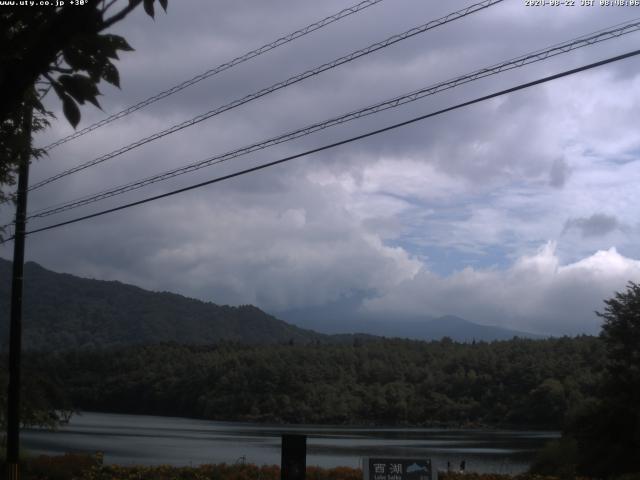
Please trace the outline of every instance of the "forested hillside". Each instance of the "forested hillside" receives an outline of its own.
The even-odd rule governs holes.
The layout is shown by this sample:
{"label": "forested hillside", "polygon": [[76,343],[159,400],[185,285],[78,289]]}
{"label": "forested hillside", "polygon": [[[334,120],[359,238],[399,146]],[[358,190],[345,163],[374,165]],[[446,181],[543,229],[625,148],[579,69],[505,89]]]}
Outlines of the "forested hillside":
{"label": "forested hillside", "polygon": [[[336,330],[343,333],[335,335],[322,334],[284,322],[251,305],[237,307],[223,306],[166,292],[155,292],[114,281],[101,281],[53,272],[33,262],[26,262],[25,268],[24,327],[24,345],[27,350],[48,350],[53,351],[137,345],[147,345],[173,341],[185,344],[210,344],[222,341],[235,341],[252,344],[297,343],[341,343],[353,341],[353,334],[366,341],[369,334],[420,339],[439,339],[446,336],[463,341],[504,339],[532,336],[526,333],[493,326],[480,325],[452,316],[447,316],[436,319],[422,318],[404,322],[400,319],[377,321],[362,320],[354,323],[338,317],[322,319],[316,318],[314,325],[341,323],[345,328]],[[6,345],[8,335],[11,263],[0,258],[0,349]]]}
{"label": "forested hillside", "polygon": [[489,343],[460,344],[445,340],[431,343],[395,340],[340,345],[290,346],[253,346],[230,344],[212,347],[182,346],[174,344],[100,351],[31,356],[28,360],[31,368],[57,378],[76,408],[98,411],[199,417],[209,419],[307,423],[433,425],[507,425],[542,428],[559,428],[568,414],[592,394],[601,372],[605,352],[598,337],[580,337],[543,340],[514,340]]}
{"label": "forested hillside", "polygon": [[[98,281],[50,271],[32,262],[26,262],[25,267],[24,317],[24,346],[30,350],[55,350],[105,347],[138,344],[150,344],[172,341],[193,344],[208,344],[223,340],[250,343],[307,342],[322,339],[323,335],[288,324],[251,305],[237,307],[221,306],[166,292],[153,292],[114,281]],[[0,319],[9,319],[11,263],[0,258]],[[0,344],[4,345],[8,336],[8,321],[0,321]]]}

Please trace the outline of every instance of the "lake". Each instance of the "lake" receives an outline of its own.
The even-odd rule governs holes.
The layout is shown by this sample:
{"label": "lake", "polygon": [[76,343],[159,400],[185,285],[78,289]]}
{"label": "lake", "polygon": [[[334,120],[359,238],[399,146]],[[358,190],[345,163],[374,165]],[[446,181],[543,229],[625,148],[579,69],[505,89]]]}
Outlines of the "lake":
{"label": "lake", "polygon": [[464,459],[468,471],[504,473],[519,473],[527,469],[535,455],[535,451],[549,440],[559,436],[558,432],[536,431],[355,427],[307,425],[271,425],[231,422],[217,422],[183,418],[113,414],[87,412],[73,416],[69,424],[54,432],[30,429],[22,432],[22,447],[34,454],[60,454],[66,452],[105,452],[105,462],[124,465],[195,465],[207,463],[231,463],[280,464],[280,435],[284,433],[307,434],[307,464],[325,467],[345,466],[360,467],[362,458],[368,456],[391,457],[431,458],[436,469],[445,469],[448,460],[454,468]]}

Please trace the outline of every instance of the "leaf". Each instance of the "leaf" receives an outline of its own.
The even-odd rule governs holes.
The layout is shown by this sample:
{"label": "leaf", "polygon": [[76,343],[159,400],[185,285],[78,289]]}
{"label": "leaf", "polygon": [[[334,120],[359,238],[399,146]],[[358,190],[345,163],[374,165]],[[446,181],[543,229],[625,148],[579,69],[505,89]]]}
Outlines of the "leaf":
{"label": "leaf", "polygon": [[86,101],[88,101],[96,106],[96,107],[101,108],[96,98],[100,93],[94,80],[84,75],[75,74],[73,75],[61,75],[57,80],[64,88],[78,103],[82,104]]}
{"label": "leaf", "polygon": [[159,2],[161,6],[166,13],[168,5],[168,0],[159,0]]}
{"label": "leaf", "polygon": [[75,70],[82,70],[86,69],[87,64],[86,59],[82,52],[75,48],[67,48],[63,50],[63,57],[65,61],[69,66]]}
{"label": "leaf", "polygon": [[62,98],[63,108],[64,115],[74,128],[75,129],[78,124],[80,120],[80,111],[78,107],[74,101],[70,96],[65,94]]}
{"label": "leaf", "polygon": [[103,70],[102,74],[102,78],[109,83],[119,88],[120,88],[120,82],[119,73],[117,69],[111,62],[105,64]]}
{"label": "leaf", "polygon": [[63,98],[66,94],[63,87],[57,82],[53,81],[51,84],[54,90],[58,97],[62,100]]}
{"label": "leaf", "polygon": [[123,37],[116,35],[110,34],[106,34],[101,36],[105,40],[110,43],[114,50],[131,51],[135,51],[127,42]]}
{"label": "leaf", "polygon": [[99,82],[102,75],[103,64],[108,60],[103,59],[101,63],[98,59],[92,56],[88,58],[89,61],[86,69],[92,81],[97,84]]}
{"label": "leaf", "polygon": [[85,100],[85,96],[77,82],[72,76],[68,75],[60,75],[57,79],[62,88],[63,92],[62,96],[69,94],[80,104],[84,104]]}
{"label": "leaf", "polygon": [[154,0],[144,0],[143,4],[145,12],[151,17],[154,18]]}
{"label": "leaf", "polygon": [[93,97],[87,98],[87,102],[88,101],[94,105],[97,108],[101,110],[102,110],[102,108],[98,101],[96,97],[95,96]]}
{"label": "leaf", "polygon": [[74,70],[78,71],[83,70],[88,72],[92,80],[97,83],[101,77],[103,67],[101,66],[108,60],[104,53],[94,45],[87,48],[71,48],[63,50],[63,56],[66,63]]}
{"label": "leaf", "polygon": [[116,47],[110,39],[103,35],[99,35],[97,38],[97,52],[102,56],[113,59],[119,59]]}

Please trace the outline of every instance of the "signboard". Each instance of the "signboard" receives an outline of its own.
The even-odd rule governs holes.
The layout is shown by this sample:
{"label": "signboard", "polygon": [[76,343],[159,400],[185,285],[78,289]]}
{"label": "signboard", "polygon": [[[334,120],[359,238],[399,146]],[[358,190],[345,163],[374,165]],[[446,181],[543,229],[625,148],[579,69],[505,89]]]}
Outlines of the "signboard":
{"label": "signboard", "polygon": [[437,480],[432,474],[432,465],[430,459],[385,458],[365,458],[364,465],[364,480]]}

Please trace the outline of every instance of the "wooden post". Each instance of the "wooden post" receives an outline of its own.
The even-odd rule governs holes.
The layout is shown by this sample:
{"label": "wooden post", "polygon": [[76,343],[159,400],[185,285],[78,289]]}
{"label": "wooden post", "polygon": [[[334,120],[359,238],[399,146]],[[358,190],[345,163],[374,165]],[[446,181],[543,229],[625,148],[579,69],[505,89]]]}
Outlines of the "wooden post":
{"label": "wooden post", "polygon": [[306,435],[282,435],[281,466],[281,480],[305,480],[306,472]]}
{"label": "wooden post", "polygon": [[20,386],[22,330],[22,309],[23,275],[26,221],[28,182],[30,155],[32,112],[31,108],[26,108],[23,119],[22,132],[26,139],[25,150],[21,155],[19,166],[15,227],[10,320],[9,371],[9,380],[7,396],[7,431],[6,458],[8,470],[8,480],[19,480]]}

